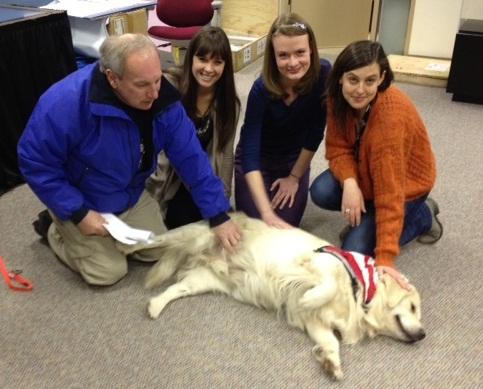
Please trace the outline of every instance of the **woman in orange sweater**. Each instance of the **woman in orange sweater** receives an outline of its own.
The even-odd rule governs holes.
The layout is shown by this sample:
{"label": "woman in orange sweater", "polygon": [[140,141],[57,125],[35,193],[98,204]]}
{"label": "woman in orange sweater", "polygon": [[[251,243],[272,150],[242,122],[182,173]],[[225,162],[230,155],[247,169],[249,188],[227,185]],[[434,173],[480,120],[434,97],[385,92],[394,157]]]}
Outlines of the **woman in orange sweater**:
{"label": "woman in orange sweater", "polygon": [[374,256],[379,274],[388,273],[404,287],[409,288],[408,280],[394,268],[394,259],[399,253],[400,247],[416,238],[425,243],[434,243],[442,236],[442,226],[437,217],[439,209],[435,201],[427,196],[434,186],[436,174],[435,160],[427,131],[414,105],[405,94],[391,84],[394,76],[381,44],[370,41],[358,41],[347,46],[336,59],[328,81],[327,97],[328,111],[326,143],[326,156],[330,167],[313,181],[310,191],[313,202],[322,208],[340,211],[350,225],[341,234],[343,249]]}

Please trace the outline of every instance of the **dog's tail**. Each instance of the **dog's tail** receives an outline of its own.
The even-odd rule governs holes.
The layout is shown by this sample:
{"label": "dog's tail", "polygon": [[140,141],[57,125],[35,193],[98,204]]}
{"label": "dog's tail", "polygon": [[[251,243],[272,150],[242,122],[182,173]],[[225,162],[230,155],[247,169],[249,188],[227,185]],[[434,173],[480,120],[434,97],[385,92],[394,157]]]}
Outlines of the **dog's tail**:
{"label": "dog's tail", "polygon": [[212,248],[215,244],[215,239],[214,234],[205,221],[201,221],[175,229],[156,237],[154,245],[149,245],[160,250],[160,259],[151,269],[147,275],[145,283],[145,288],[152,288],[162,284],[172,277],[177,271],[190,260],[196,260],[205,251]]}

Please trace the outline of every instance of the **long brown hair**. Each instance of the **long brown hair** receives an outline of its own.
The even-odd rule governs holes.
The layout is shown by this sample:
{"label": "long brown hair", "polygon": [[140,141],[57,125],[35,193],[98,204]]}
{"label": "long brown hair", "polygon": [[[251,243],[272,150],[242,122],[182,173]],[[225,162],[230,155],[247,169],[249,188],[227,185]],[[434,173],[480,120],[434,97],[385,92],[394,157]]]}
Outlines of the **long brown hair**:
{"label": "long brown hair", "polygon": [[235,134],[237,121],[240,108],[240,101],[236,93],[234,78],[232,55],[229,41],[225,33],[221,28],[209,26],[203,29],[191,40],[186,52],[185,60],[180,69],[168,72],[177,78],[182,99],[183,104],[188,114],[192,119],[196,119],[197,107],[197,98],[198,84],[192,72],[193,56],[211,56],[222,59],[225,64],[223,74],[217,82],[216,87],[214,101],[214,107],[216,114],[216,122],[214,126],[219,140],[217,149],[221,151]]}
{"label": "long brown hair", "polygon": [[262,74],[263,79],[265,86],[270,94],[275,98],[285,98],[287,94],[282,87],[280,80],[280,74],[277,67],[275,54],[273,44],[273,38],[278,35],[295,36],[308,35],[309,45],[311,52],[311,63],[307,72],[293,90],[299,94],[304,94],[309,92],[318,79],[320,70],[320,61],[315,36],[313,31],[309,24],[301,17],[294,13],[289,13],[280,16],[273,21],[267,36]]}
{"label": "long brown hair", "polygon": [[345,99],[342,93],[342,87],[340,80],[344,73],[375,63],[379,64],[380,70],[380,75],[384,74],[384,79],[378,88],[378,92],[386,90],[391,84],[394,79],[394,75],[386,55],[380,43],[367,40],[361,40],[350,44],[340,53],[335,61],[331,72],[327,81],[327,96],[332,104],[332,113],[336,121],[341,128],[345,128],[348,120],[354,114],[354,110]]}

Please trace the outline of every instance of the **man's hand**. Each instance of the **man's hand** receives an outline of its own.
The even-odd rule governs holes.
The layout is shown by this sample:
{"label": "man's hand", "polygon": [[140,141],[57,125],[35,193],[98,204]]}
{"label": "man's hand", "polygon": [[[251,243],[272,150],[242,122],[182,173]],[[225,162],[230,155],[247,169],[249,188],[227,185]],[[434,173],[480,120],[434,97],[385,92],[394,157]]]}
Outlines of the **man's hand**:
{"label": "man's hand", "polygon": [[242,237],[241,233],[237,225],[231,220],[227,220],[227,221],[213,228],[213,231],[222,246],[230,252],[234,252],[239,242],[241,241]]}
{"label": "man's hand", "polygon": [[77,226],[83,235],[92,235],[105,236],[109,235],[108,231],[105,228],[103,224],[106,222],[102,215],[95,211],[89,210],[85,217],[77,225]]}

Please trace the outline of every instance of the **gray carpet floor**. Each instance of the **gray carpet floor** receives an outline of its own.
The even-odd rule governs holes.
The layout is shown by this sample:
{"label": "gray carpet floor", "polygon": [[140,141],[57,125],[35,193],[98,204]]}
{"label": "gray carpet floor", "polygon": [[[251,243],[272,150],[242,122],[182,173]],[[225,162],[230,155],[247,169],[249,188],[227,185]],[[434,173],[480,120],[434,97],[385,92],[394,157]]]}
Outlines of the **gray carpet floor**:
{"label": "gray carpet floor", "polygon": [[[62,265],[34,233],[31,222],[43,207],[25,184],[0,197],[0,254],[12,269],[20,268],[35,285],[31,293],[11,292],[2,281],[0,285],[0,388],[308,388],[477,388],[483,385],[482,369],[483,347],[482,289],[483,211],[483,106],[453,102],[444,89],[404,84],[398,84],[414,101],[429,129],[438,163],[438,179],[433,195],[440,205],[445,232],[441,241],[432,246],[411,243],[403,249],[396,263],[421,292],[427,337],[419,344],[407,345],[383,338],[364,341],[354,346],[342,346],[341,353],[345,378],[340,384],[328,380],[310,353],[312,342],[300,331],[290,328],[272,314],[218,295],[205,295],[183,299],[171,304],[155,322],[146,316],[146,301],[155,292],[143,290],[142,283],[150,266],[131,262],[128,276],[111,288],[88,287],[78,276]],[[338,214],[322,211],[309,202],[302,227],[335,243],[343,222]],[[245,103],[250,85],[261,68],[259,61],[237,73],[237,84],[241,98]],[[312,178],[327,167],[322,145],[313,163]]]}

